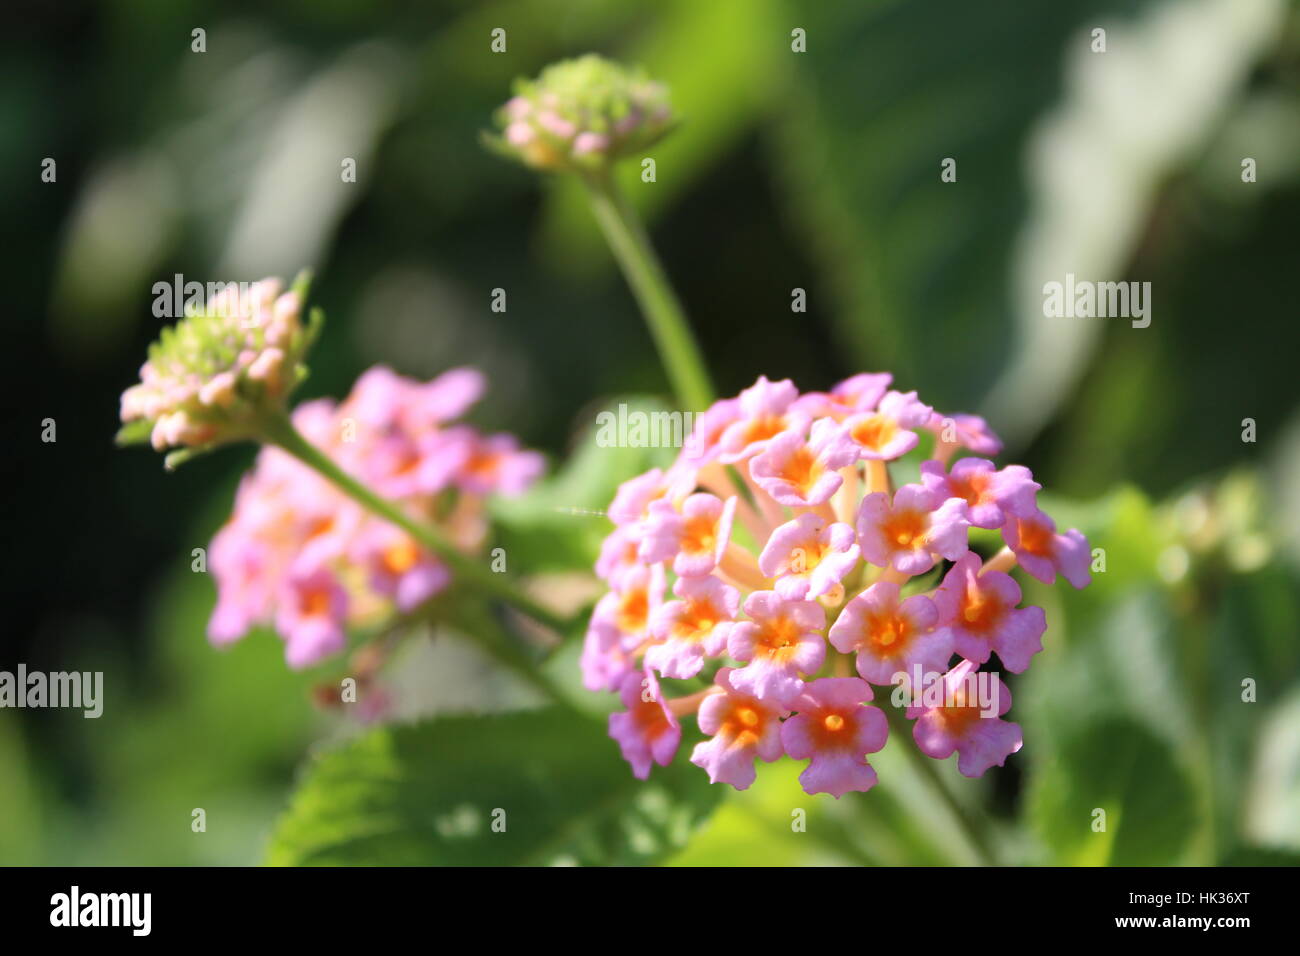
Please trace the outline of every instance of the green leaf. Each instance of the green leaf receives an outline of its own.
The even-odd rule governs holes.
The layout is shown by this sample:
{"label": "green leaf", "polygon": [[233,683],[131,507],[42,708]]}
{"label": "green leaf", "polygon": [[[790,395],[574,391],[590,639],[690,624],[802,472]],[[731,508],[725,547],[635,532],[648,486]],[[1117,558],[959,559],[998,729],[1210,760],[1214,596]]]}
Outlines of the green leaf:
{"label": "green leaf", "polygon": [[656,767],[648,781],[638,782],[599,723],[560,708],[503,714],[445,717],[414,725],[377,729],[316,759],[273,836],[268,861],[273,864],[483,865],[646,864],[680,848],[723,795],[700,770],[680,758],[667,768]]}
{"label": "green leaf", "polygon": [[1300,866],[1300,853],[1269,848],[1253,847],[1245,847],[1237,850],[1221,861],[1220,866],[1235,867],[1258,867],[1262,866],[1291,867]]}
{"label": "green leaf", "polygon": [[119,446],[128,446],[147,442],[150,438],[154,423],[150,420],[136,419],[122,425],[115,436],[115,443]]}
{"label": "green leaf", "polygon": [[[529,572],[590,568],[613,525],[604,514],[620,484],[658,465],[667,467],[677,449],[630,447],[624,444],[603,444],[600,429],[594,427],[585,434],[561,471],[538,484],[520,498],[493,500],[491,508],[499,535],[497,543],[503,547],[514,565]],[[648,414],[671,411],[661,402],[645,396],[618,396],[609,399],[602,408],[615,414],[624,403],[630,411]]]}
{"label": "green leaf", "polygon": [[[792,56],[792,80],[782,86],[790,114],[772,138],[789,215],[800,225],[837,307],[838,341],[858,367],[887,368],[942,408],[977,407],[1015,445],[1043,425],[1064,401],[1104,335],[1120,334],[1119,323],[1043,322],[1041,287],[1050,276],[1123,274],[1154,214],[1165,215],[1159,192],[1177,170],[1194,161],[1220,121],[1233,113],[1233,95],[1276,39],[1282,3],[1062,2],[1000,5],[1008,15],[990,16],[987,4],[790,1],[788,22],[807,29],[809,53]],[[1082,459],[1105,458],[1105,479],[1132,474],[1131,459],[1145,444],[1127,436],[1177,433],[1176,421],[1198,420],[1165,392],[1165,378],[1133,376],[1138,366],[1178,365],[1189,350],[1186,317],[1165,295],[1165,314],[1179,316],[1162,348],[1150,345],[1147,332],[1106,350],[1101,375],[1078,404],[1092,414],[1060,444]],[[1088,53],[1088,35],[1100,17],[1106,21],[1111,49],[1104,56]],[[1115,77],[1137,75],[1152,62],[1162,64],[1137,96]],[[1217,50],[1213,72],[1191,52],[1200,44]],[[1213,286],[1237,289],[1259,281],[1224,286],[1224,273],[1211,257]],[[941,181],[941,162],[956,161],[956,181]],[[1172,260],[1183,287],[1185,244]],[[1227,355],[1206,366],[1218,377]],[[1277,354],[1282,340],[1258,335]],[[1091,468],[1090,481],[1075,487],[1103,487]],[[1178,409],[1177,419],[1160,417],[1159,409]],[[1190,380],[1199,393],[1206,371]],[[1189,467],[1202,451],[1194,442]],[[1241,309],[1240,295],[1225,308]],[[1161,402],[1145,400],[1159,389]]]}
{"label": "green leaf", "polygon": [[[1244,795],[1246,836],[1255,844],[1269,849],[1289,851],[1292,855],[1300,854],[1300,687],[1296,687],[1272,711],[1258,736],[1253,771],[1248,779]],[[1260,706],[1240,704],[1242,708]]]}
{"label": "green leaf", "polygon": [[[1177,865],[1197,823],[1199,810],[1191,782],[1175,758],[1169,745],[1129,718],[1103,717],[1080,723],[1041,758],[1030,784],[1028,804],[1029,820],[1058,863],[1066,865]],[[1105,830],[1094,829],[1097,809],[1105,810]]]}

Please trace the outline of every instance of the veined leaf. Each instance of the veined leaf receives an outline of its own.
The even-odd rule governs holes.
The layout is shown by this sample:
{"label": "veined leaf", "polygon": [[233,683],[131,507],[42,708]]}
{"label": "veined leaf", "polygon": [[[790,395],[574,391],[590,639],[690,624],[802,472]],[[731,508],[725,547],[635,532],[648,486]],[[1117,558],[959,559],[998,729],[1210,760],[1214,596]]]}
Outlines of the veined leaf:
{"label": "veined leaf", "polygon": [[648,782],[637,781],[599,723],[560,708],[503,714],[445,717],[418,724],[378,729],[315,759],[274,834],[269,855],[271,864],[488,865],[647,864],[681,847],[723,795],[700,770],[680,758],[667,768],[655,767]]}

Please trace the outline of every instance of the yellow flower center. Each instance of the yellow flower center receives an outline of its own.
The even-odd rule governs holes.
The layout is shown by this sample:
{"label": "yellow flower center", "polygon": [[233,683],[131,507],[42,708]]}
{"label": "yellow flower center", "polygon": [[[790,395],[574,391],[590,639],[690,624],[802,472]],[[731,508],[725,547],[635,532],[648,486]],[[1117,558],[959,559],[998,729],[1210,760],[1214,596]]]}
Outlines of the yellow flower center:
{"label": "yellow flower center", "polygon": [[394,575],[400,575],[411,569],[417,562],[419,555],[418,547],[408,539],[403,541],[388,548],[383,552],[382,562],[386,571]]}

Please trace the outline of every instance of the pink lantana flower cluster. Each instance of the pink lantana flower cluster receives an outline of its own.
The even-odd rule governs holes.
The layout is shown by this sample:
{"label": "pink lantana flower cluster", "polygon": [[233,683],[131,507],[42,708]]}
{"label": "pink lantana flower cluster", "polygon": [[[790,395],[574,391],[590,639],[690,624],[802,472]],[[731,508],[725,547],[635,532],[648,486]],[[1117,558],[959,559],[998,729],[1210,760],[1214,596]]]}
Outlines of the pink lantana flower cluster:
{"label": "pink lantana flower cluster", "polygon": [[[715,781],[746,789],[756,778],[755,762],[789,757],[809,763],[799,778],[809,794],[866,791],[877,779],[866,757],[885,745],[889,721],[873,701],[873,685],[903,695],[916,746],[936,760],[957,754],[960,773],[977,777],[1021,748],[1021,728],[1003,718],[1011,704],[1006,687],[988,668],[994,653],[1007,671],[1022,672],[1040,649],[1046,622],[1042,608],[1021,606],[1021,589],[1008,572],[1015,566],[1049,585],[1060,575],[1077,588],[1090,582],[1090,548],[1078,530],[1061,533],[1037,504],[1039,485],[1024,466],[994,464],[1002,444],[980,417],[937,413],[910,392],[893,391],[889,374],[860,374],[825,392],[800,393],[791,381],[760,380],[738,396],[717,402],[701,415],[675,463],[624,482],[608,510],[615,527],[606,539],[595,570],[610,588],[594,607],[580,661],[587,688],[618,693],[625,709],[610,716],[609,729],[638,778],[673,759],[682,738],[681,717],[694,713],[705,737],[689,757]],[[914,481],[896,486],[889,465],[920,448],[927,452]],[[998,533],[1004,546],[985,561],[969,546],[972,527]],[[681,693],[670,698],[663,682],[672,682]]]}
{"label": "pink lantana flower cluster", "polygon": [[[304,668],[345,649],[347,626],[383,620],[395,610],[409,613],[448,586],[451,576],[446,566],[397,526],[368,512],[315,471],[274,446],[265,446],[238,489],[233,515],[213,539],[208,564],[217,584],[218,599],[207,630],[217,645],[238,640],[254,625],[271,625],[286,642],[286,658],[291,667]],[[519,494],[540,474],[544,462],[537,452],[521,450],[513,437],[505,434],[485,435],[457,421],[484,391],[484,377],[470,369],[454,369],[429,382],[417,382],[376,366],[363,374],[342,404],[324,398],[299,405],[291,417],[296,429],[347,473],[397,504],[414,519],[440,528],[450,542],[469,553],[481,548],[487,532],[485,496]]]}
{"label": "pink lantana flower cluster", "polygon": [[317,312],[304,324],[300,315],[309,279],[304,273],[287,292],[277,278],[267,278],[245,289],[231,284],[198,309],[192,309],[150,346],[148,358],[140,370],[140,381],[121,395],[119,442],[126,444],[148,440],[156,450],[185,449],[168,457],[170,464],[217,444],[255,437],[268,410],[282,408],[289,394],[307,374],[303,359],[318,334],[321,320]]}

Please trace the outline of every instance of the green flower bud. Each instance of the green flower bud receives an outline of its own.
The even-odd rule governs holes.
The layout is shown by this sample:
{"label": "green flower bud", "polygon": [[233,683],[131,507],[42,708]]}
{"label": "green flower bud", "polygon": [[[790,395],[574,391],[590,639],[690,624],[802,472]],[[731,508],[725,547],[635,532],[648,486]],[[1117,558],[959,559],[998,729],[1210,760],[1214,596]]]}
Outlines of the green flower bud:
{"label": "green flower bud", "polygon": [[547,66],[536,80],[516,80],[514,96],[495,113],[496,122],[502,133],[484,137],[492,148],[535,169],[600,174],[620,158],[643,151],[667,134],[676,123],[665,86],[649,79],[643,71],[629,69],[593,54]]}
{"label": "green flower bud", "polygon": [[233,285],[164,331],[150,347],[139,383],[127,389],[121,397],[121,419],[124,424],[116,439],[122,445],[150,441],[156,450],[177,449],[166,457],[169,468],[190,456],[224,443],[257,436],[267,415],[284,409],[289,394],[307,375],[303,361],[321,326],[322,314],[314,309],[306,325],[299,318],[310,280],[304,272],[289,291],[282,293],[279,279],[267,279],[245,288]]}

